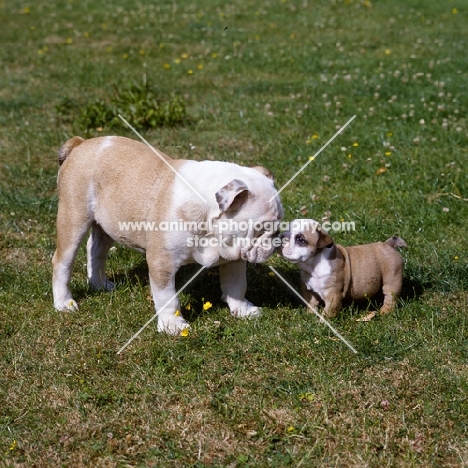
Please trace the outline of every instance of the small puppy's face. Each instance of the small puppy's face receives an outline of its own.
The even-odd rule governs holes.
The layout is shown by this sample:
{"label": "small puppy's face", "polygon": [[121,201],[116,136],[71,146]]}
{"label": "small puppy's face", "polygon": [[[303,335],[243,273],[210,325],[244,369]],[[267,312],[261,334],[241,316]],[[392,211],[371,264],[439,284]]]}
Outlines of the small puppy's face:
{"label": "small puppy's face", "polygon": [[310,219],[296,219],[290,223],[290,230],[281,234],[282,244],[281,242],[280,252],[283,257],[295,263],[302,262],[306,262],[314,257],[320,249],[333,245],[333,240],[322,228],[318,222]]}

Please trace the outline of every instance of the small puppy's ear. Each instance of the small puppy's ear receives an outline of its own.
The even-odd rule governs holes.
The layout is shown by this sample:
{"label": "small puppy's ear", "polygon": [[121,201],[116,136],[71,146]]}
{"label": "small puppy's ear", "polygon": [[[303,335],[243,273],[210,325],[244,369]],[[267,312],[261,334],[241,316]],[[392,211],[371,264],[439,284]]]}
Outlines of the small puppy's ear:
{"label": "small puppy's ear", "polygon": [[271,171],[268,169],[262,166],[255,166],[251,168],[254,169],[261,173],[271,180],[274,180],[274,177]]}
{"label": "small puppy's ear", "polygon": [[235,179],[220,189],[216,194],[216,199],[219,207],[222,212],[230,212],[232,213],[238,211],[241,207],[246,201],[248,197],[249,192],[247,187],[244,182],[238,179]]}
{"label": "small puppy's ear", "polygon": [[317,248],[323,248],[327,247],[327,248],[332,246],[334,242],[333,241],[329,234],[322,230],[321,227],[317,227],[317,233],[319,234],[319,238],[317,244]]}

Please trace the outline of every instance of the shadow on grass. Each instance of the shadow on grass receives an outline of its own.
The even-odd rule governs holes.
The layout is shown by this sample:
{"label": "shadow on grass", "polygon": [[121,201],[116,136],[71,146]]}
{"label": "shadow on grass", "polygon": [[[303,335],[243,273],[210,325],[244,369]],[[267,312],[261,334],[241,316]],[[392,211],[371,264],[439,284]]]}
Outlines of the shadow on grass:
{"label": "shadow on grass", "polygon": [[[289,307],[294,308],[305,307],[301,300],[268,268],[268,264],[248,264],[247,273],[248,286],[246,295],[247,299],[257,306],[274,309],[280,307]],[[435,275],[434,269],[418,264],[408,264],[405,269],[402,292],[400,298],[403,303],[411,302],[418,299],[427,290],[458,289],[463,282],[463,278],[466,273],[460,271],[454,275],[453,264],[449,270],[441,271],[439,276]],[[203,312],[203,303],[210,302],[215,308],[224,308],[228,306],[221,299],[221,292],[218,267],[214,267],[204,271],[179,294],[184,315],[189,320],[195,320]],[[130,268],[121,270],[110,277],[118,289],[126,284],[149,287],[149,279],[148,268],[145,260],[142,255]],[[276,271],[299,293],[299,273],[296,266],[280,263],[273,261]],[[198,272],[201,266],[196,264],[181,267],[176,276],[176,287],[177,291]],[[371,302],[353,303],[353,308],[358,313],[367,310],[378,310],[383,302],[383,294],[377,294]],[[79,301],[90,295],[104,294],[100,291],[94,291],[81,282],[72,286],[75,299]],[[191,305],[190,310],[184,308],[189,304]],[[345,303],[343,307],[351,305]]]}
{"label": "shadow on grass", "polygon": [[[260,307],[272,308],[283,307],[299,307],[304,305],[295,294],[284,284],[282,280],[272,273],[266,264],[248,264],[247,271],[247,291],[246,296],[249,301]],[[195,320],[200,314],[195,311],[203,310],[203,303],[210,302],[214,307],[221,308],[227,307],[226,303],[221,300],[221,291],[218,267],[213,267],[201,272],[183,291],[179,296],[184,315],[189,320]],[[126,285],[139,285],[149,288],[149,274],[147,264],[143,256],[137,262],[133,262],[133,266],[108,277],[118,289]],[[197,264],[192,264],[181,267],[176,276],[176,287],[177,291],[199,271],[201,266]],[[75,300],[79,301],[91,295],[104,293],[100,291],[96,291],[81,282],[72,286],[73,293]],[[274,267],[299,293],[299,275],[298,271],[279,266]],[[191,305],[190,310],[184,308],[189,304]]]}

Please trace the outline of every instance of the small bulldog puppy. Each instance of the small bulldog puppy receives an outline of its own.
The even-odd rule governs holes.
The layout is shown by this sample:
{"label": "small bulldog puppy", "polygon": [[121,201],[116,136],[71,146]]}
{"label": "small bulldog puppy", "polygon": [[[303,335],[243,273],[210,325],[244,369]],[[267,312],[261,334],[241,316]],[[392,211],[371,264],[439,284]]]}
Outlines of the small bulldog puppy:
{"label": "small bulldog puppy", "polygon": [[87,246],[87,270],[89,284],[96,289],[111,290],[114,285],[106,276],[105,265],[109,249],[116,242],[145,253],[149,269],[150,284],[158,321],[158,330],[171,334],[178,334],[190,327],[182,315],[175,287],[175,274],[183,264],[198,263],[206,267],[219,266],[222,298],[228,305],[232,314],[239,317],[256,317],[261,311],[246,299],[246,262],[264,262],[275,250],[274,240],[278,241],[278,222],[283,218],[283,209],[270,172],[261,166],[250,168],[227,162],[176,160],[142,143],[123,137],[108,136],[85,140],[74,136],[59,149],[57,245],[53,260],[53,285],[54,307],[59,310],[78,309],[68,285],[78,247],[90,230]]}
{"label": "small bulldog puppy", "polygon": [[290,223],[290,231],[283,233],[280,254],[285,258],[299,265],[301,281],[301,291],[304,298],[316,310],[319,303],[325,303],[324,316],[335,317],[340,309],[343,301],[360,301],[369,299],[382,290],[384,296],[384,301],[379,314],[386,314],[392,311],[402,288],[402,279],[404,260],[396,248],[408,246],[400,237],[391,237],[387,241],[348,247],[335,244],[330,236],[317,221],[306,219],[297,219]]}

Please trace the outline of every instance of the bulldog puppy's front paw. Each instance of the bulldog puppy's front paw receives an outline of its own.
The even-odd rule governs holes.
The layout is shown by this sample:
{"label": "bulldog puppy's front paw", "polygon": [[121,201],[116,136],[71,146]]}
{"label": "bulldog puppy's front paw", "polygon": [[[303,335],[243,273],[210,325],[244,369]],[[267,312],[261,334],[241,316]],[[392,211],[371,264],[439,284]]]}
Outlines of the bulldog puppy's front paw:
{"label": "bulldog puppy's front paw", "polygon": [[161,332],[176,336],[178,335],[185,336],[187,335],[190,328],[191,328],[188,322],[180,315],[165,315],[158,317],[158,331]]}
{"label": "bulldog puppy's front paw", "polygon": [[79,309],[78,305],[73,299],[70,299],[60,304],[57,303],[53,305],[57,311],[66,312],[71,312],[76,311]]}
{"label": "bulldog puppy's front paw", "polygon": [[88,279],[88,283],[90,287],[91,288],[96,291],[102,291],[109,292],[113,290],[115,286],[113,282],[107,279],[106,278],[103,282],[100,278],[98,280]]}
{"label": "bulldog puppy's front paw", "polygon": [[239,301],[234,304],[229,303],[230,311],[233,316],[240,318],[247,318],[251,319],[260,317],[262,314],[262,309],[254,305],[250,302],[246,300],[242,301]]}

